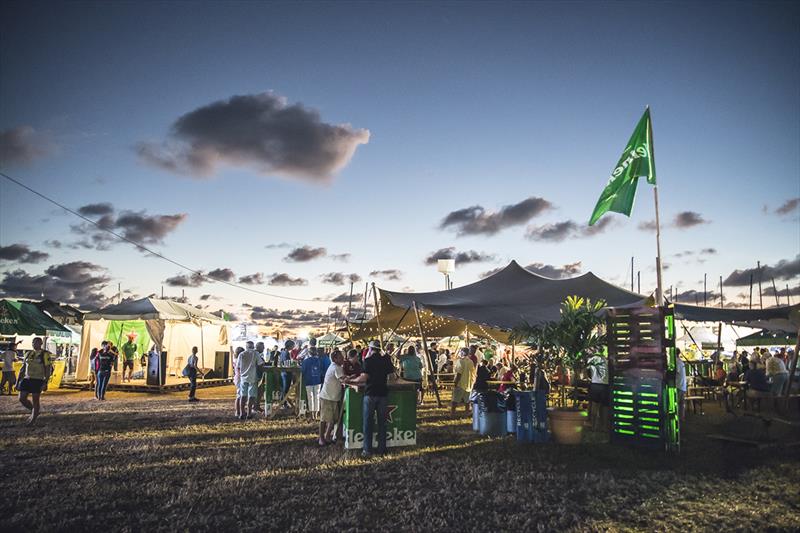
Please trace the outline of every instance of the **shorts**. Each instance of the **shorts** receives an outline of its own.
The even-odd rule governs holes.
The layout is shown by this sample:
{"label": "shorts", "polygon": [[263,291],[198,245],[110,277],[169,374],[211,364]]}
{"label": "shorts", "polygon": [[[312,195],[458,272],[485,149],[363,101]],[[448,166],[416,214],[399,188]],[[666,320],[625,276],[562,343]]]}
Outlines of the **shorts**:
{"label": "shorts", "polygon": [[244,397],[255,398],[257,394],[257,390],[258,388],[256,384],[250,383],[242,379],[239,384],[237,392],[239,398]]}
{"label": "shorts", "polygon": [[590,400],[593,402],[598,403],[605,406],[609,406],[609,387],[607,384],[595,383],[591,383],[589,390]]}
{"label": "shorts", "polygon": [[125,360],[123,363],[123,372],[126,368],[130,368],[132,371],[134,367],[134,363],[133,360]]}
{"label": "shorts", "polygon": [[339,402],[319,398],[320,406],[320,421],[332,424],[338,422]]}
{"label": "shorts", "polygon": [[470,392],[463,389],[459,387],[454,387],[453,391],[452,400],[451,404],[456,404],[463,403],[465,404],[469,402],[470,396]]}
{"label": "shorts", "polygon": [[25,378],[20,381],[18,391],[25,392],[33,394],[40,394],[45,384],[45,379],[37,379]]}

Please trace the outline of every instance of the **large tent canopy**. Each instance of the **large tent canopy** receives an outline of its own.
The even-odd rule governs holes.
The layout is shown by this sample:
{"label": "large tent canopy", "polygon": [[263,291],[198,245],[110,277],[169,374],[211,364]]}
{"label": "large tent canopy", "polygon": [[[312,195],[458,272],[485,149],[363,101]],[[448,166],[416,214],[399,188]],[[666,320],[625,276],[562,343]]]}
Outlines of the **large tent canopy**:
{"label": "large tent canopy", "polygon": [[735,309],[697,306],[684,304],[674,304],[675,319],[697,322],[720,322],[770,330],[771,331],[797,332],[800,327],[800,304],[774,307],[763,309]]}
{"label": "large tent canopy", "polygon": [[31,302],[3,299],[0,303],[0,334],[7,336],[27,336],[31,335],[46,336],[58,336],[67,337],[71,336],[71,331],[40,310],[35,304]]}
{"label": "large tent canopy", "polygon": [[380,311],[377,318],[361,324],[357,322],[351,323],[354,339],[378,336],[378,320],[385,333],[396,327],[395,332],[405,335],[415,335],[417,330],[416,318],[412,306],[415,302],[420,311],[423,332],[432,337],[442,337],[461,334],[466,330],[473,334],[505,343],[512,328],[526,322],[533,325],[559,320],[561,305],[568,296],[575,295],[589,298],[594,301],[604,300],[608,306],[628,305],[643,302],[645,297],[618,287],[599,278],[590,272],[571,279],[552,279],[530,272],[513,260],[508,266],[493,275],[469,285],[449,290],[423,293],[405,293],[380,290]]}
{"label": "large tent canopy", "polygon": [[[146,353],[152,344],[167,352],[167,367],[173,371],[184,364],[193,346],[198,346],[200,366],[204,368],[214,365],[216,352],[228,351],[228,327],[220,317],[188,305],[172,301],[152,298],[145,298],[138,300],[122,302],[85,315],[81,341],[81,350],[77,373],[78,380],[88,377],[89,354],[92,347],[99,347],[102,340],[109,340],[118,345],[126,342],[128,336],[134,336],[139,353]],[[135,369],[139,367],[139,361],[135,359]]]}

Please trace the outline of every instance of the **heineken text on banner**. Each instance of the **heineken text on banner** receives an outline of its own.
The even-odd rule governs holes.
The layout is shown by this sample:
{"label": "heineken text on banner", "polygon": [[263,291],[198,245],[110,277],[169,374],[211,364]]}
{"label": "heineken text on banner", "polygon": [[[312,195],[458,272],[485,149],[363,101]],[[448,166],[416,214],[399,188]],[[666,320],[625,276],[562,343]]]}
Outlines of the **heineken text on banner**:
{"label": "heineken text on banner", "polygon": [[650,112],[647,108],[635,129],[621,157],[613,170],[609,181],[602,193],[590,218],[589,225],[593,225],[603,215],[609,211],[620,213],[630,216],[632,210],[639,176],[646,176],[649,184],[656,185],[656,176]]}

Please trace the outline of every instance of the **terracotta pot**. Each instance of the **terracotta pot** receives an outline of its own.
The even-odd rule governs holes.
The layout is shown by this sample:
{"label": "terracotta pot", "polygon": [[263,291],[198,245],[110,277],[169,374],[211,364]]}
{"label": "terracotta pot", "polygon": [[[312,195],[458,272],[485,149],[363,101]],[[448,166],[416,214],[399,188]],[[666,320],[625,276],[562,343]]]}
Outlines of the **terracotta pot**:
{"label": "terracotta pot", "polygon": [[565,444],[580,444],[582,439],[583,424],[588,414],[585,410],[551,408],[548,411],[548,420],[553,435],[558,443]]}

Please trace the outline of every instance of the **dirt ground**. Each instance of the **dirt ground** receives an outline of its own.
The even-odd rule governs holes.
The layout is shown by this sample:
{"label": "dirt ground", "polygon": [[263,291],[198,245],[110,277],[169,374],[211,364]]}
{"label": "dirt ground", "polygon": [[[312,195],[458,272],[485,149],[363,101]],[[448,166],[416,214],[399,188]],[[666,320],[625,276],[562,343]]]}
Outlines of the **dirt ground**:
{"label": "dirt ground", "polygon": [[[233,417],[232,386],[198,390],[199,404],[187,404],[184,393],[158,395],[109,391],[107,402],[97,402],[89,392],[54,391],[43,396],[44,412],[33,428],[24,424],[26,413],[14,397],[0,396],[0,454],[6,475],[0,500],[0,530],[7,531],[273,530],[420,531],[440,530],[483,531],[593,531],[798,530],[800,526],[800,447],[784,446],[763,450],[710,440],[709,433],[764,437],[761,420],[728,415],[712,404],[705,415],[690,415],[683,429],[682,453],[672,456],[606,444],[602,434],[589,432],[580,446],[518,444],[513,437],[494,439],[476,436],[464,411],[455,418],[427,401],[418,414],[418,445],[366,461],[338,447],[317,448],[313,423],[291,419],[241,421]],[[767,434],[781,444],[800,441],[798,428],[773,422]]]}

